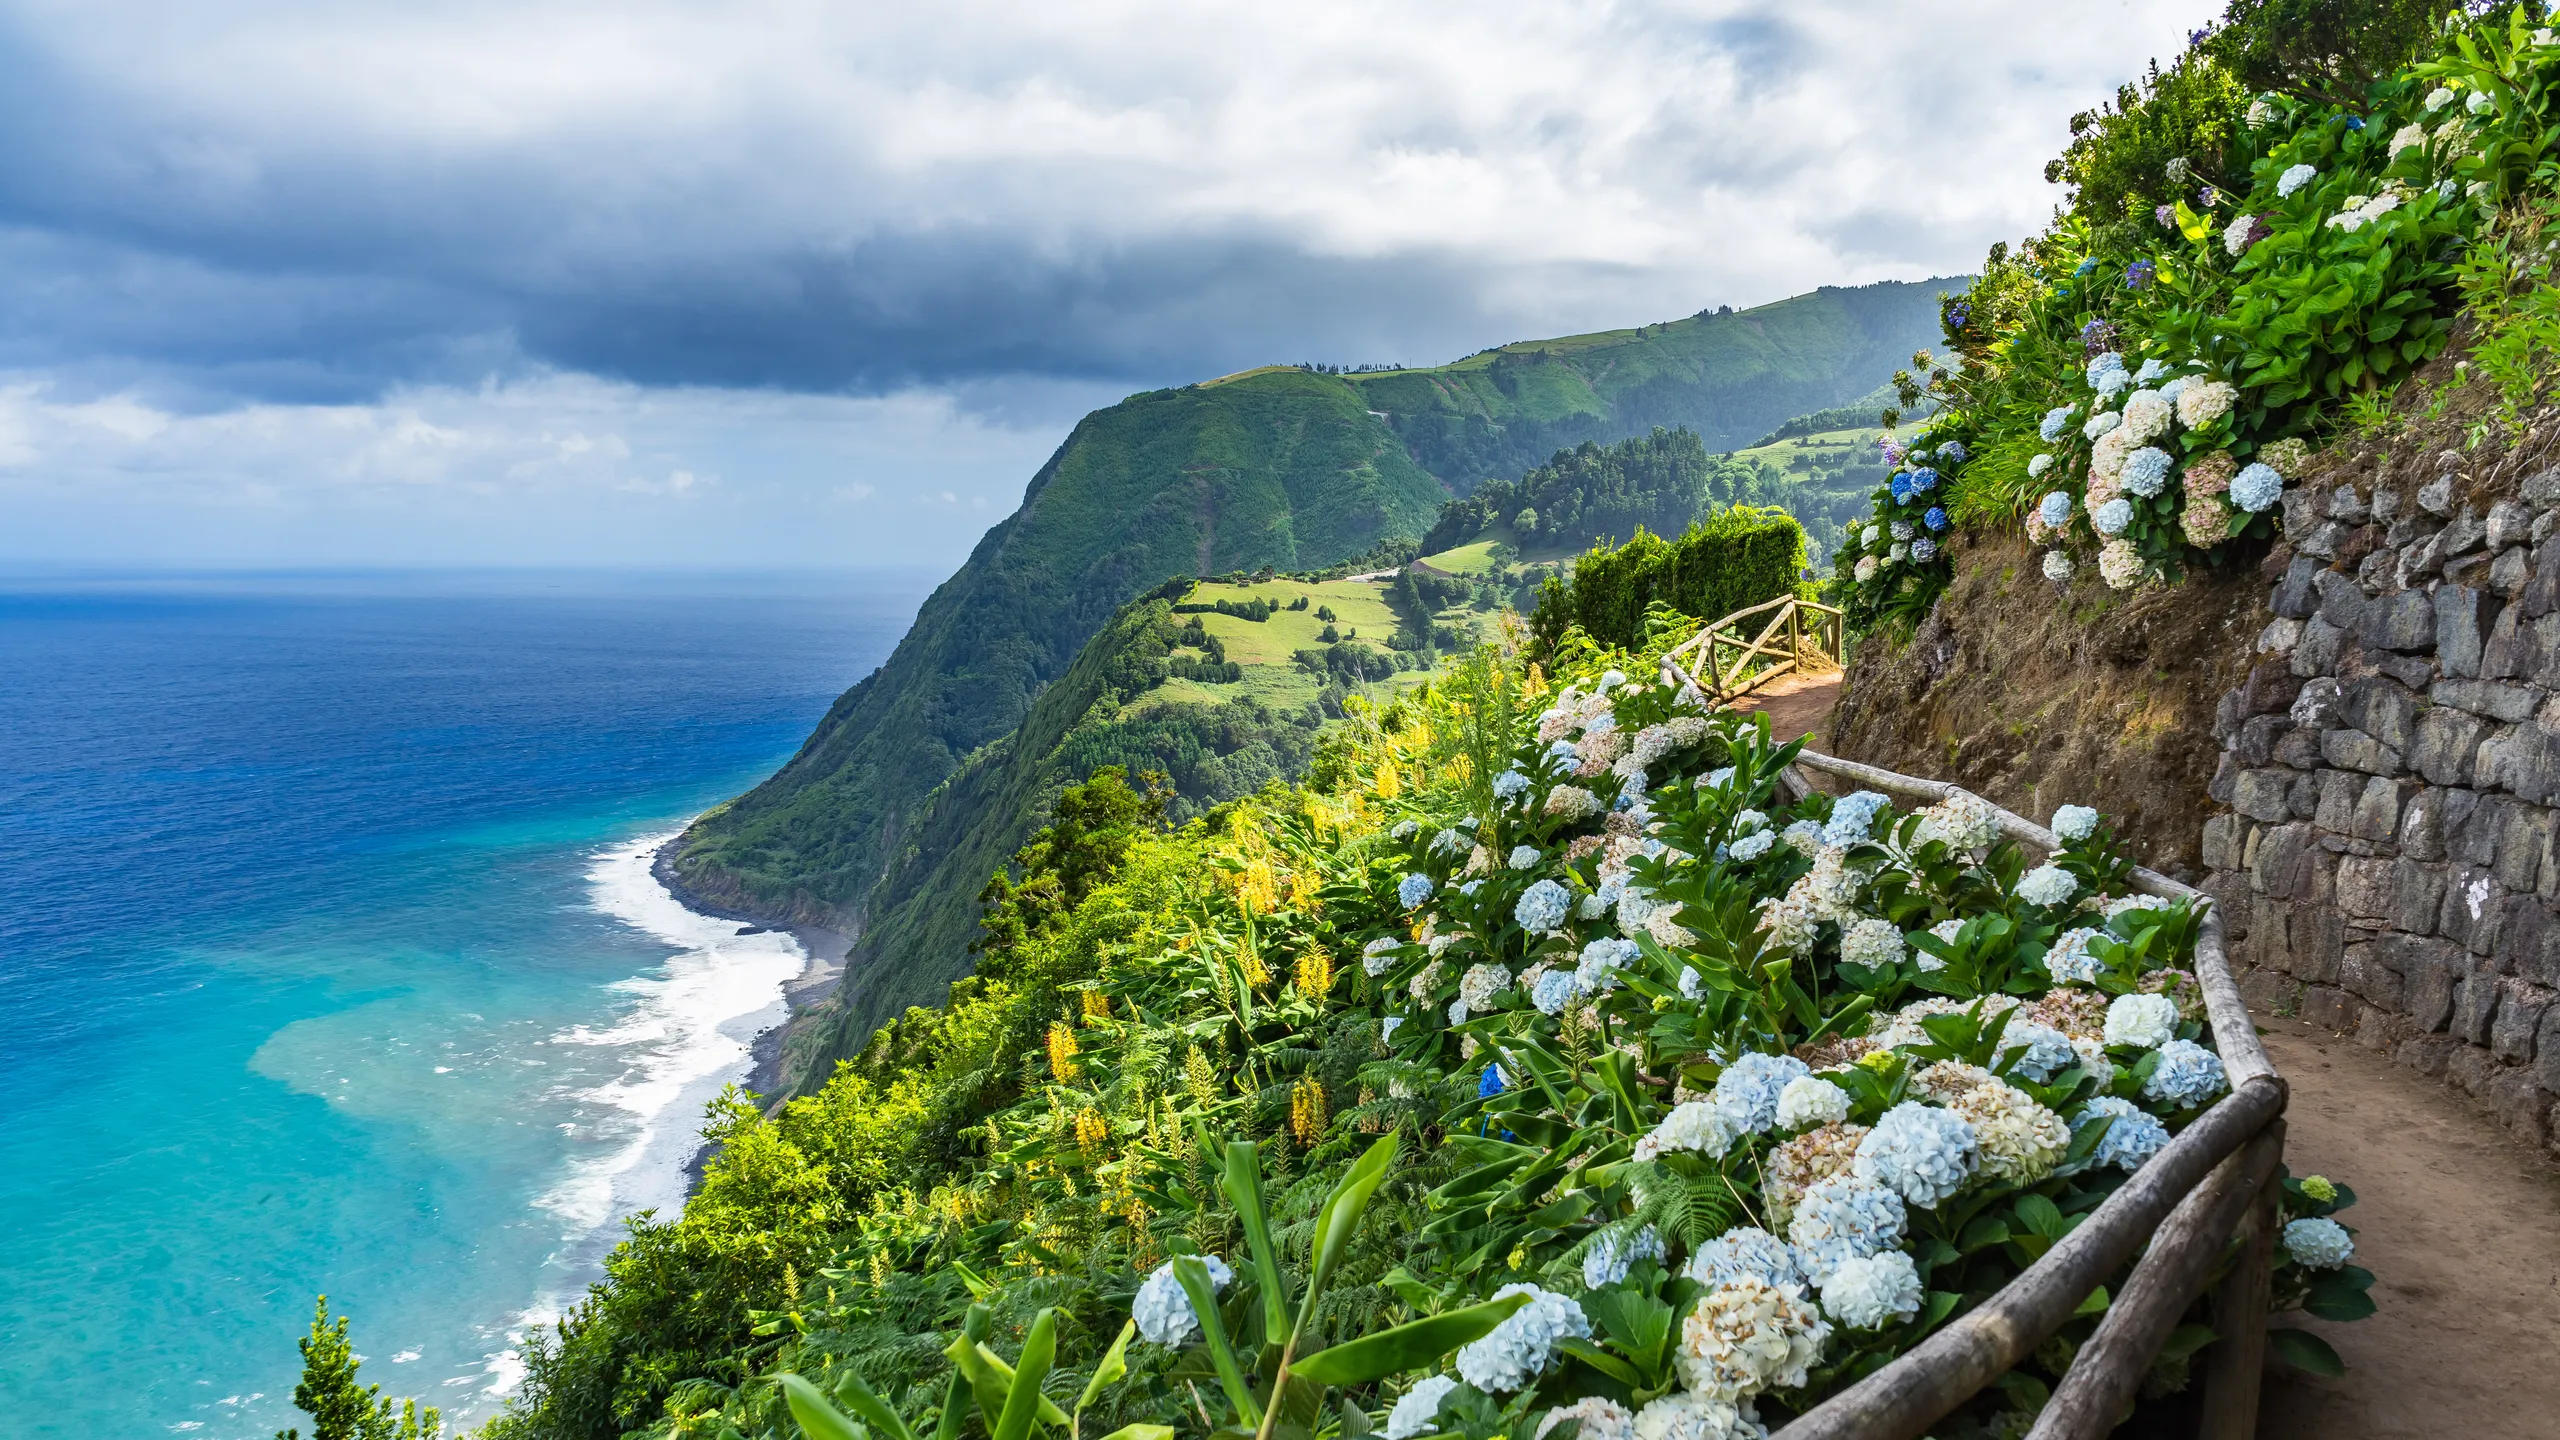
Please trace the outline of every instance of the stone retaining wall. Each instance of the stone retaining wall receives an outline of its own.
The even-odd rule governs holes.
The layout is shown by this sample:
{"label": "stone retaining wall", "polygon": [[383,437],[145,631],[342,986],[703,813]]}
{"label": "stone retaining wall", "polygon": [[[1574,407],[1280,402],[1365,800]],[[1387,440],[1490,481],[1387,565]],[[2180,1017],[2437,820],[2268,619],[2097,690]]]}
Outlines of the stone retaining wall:
{"label": "stone retaining wall", "polygon": [[2547,428],[2500,458],[2452,451],[2341,459],[2286,498],[2287,557],[2252,673],[2222,699],[2214,729],[2224,753],[2208,793],[2229,812],[2207,821],[2201,853],[2251,1004],[2343,1031],[2490,1104],[2517,1137],[2544,1146],[2560,1135],[2560,768],[2560,475]]}

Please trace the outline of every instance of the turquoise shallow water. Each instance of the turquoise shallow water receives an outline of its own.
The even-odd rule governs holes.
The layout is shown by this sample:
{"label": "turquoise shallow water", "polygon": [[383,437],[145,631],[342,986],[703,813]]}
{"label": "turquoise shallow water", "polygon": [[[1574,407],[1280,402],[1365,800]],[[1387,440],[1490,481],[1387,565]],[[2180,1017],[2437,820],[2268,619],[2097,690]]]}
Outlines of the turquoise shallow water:
{"label": "turquoise shallow water", "polygon": [[318,1290],[354,1317],[367,1378],[466,1416],[485,1415],[514,1376],[514,1336],[575,1297],[630,1210],[677,1201],[702,1101],[745,1068],[745,1040],[778,1016],[778,985],[802,960],[791,941],[689,916],[646,877],[652,839],[772,770],[843,687],[883,659],[927,587],[920,574],[729,577],[342,574],[247,577],[0,576],[0,1276],[0,1386],[10,1435],[264,1437],[293,1422],[294,1345]]}

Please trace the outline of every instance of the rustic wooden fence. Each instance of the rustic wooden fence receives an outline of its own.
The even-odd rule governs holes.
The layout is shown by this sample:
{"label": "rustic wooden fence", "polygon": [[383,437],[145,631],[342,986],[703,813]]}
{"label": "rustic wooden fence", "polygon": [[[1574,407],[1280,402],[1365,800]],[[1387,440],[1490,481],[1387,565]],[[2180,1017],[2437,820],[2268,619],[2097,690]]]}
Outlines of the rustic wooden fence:
{"label": "rustic wooden fence", "polygon": [[[1801,670],[1809,650],[1836,664],[1844,657],[1841,610],[1792,595],[1743,609],[1714,622],[1663,657],[1665,679],[1718,702],[1737,698],[1783,675]],[[1756,629],[1744,622],[1759,621]]]}
{"label": "rustic wooden fence", "polygon": [[[2202,893],[2157,872],[2137,867],[2130,882],[2142,894],[2192,901],[2204,910],[2193,965],[2232,1092],[2189,1125],[2081,1223],[2006,1287],[1887,1366],[1781,1428],[1773,1440],[1912,1440],[2026,1358],[2073,1317],[2105,1281],[2139,1253],[2140,1259],[2030,1431],[2027,1440],[2098,1440],[2125,1418],[2145,1374],[2186,1311],[2212,1285],[2211,1323],[2219,1338],[2202,1354],[2198,1440],[2250,1440],[2255,1431],[2277,1222],[2276,1183],[2288,1089],[2264,1051],[2229,970],[2221,922]],[[1794,655],[1734,690],[1748,655],[1719,671],[1715,648],[1740,620],[1783,606],[1748,649],[1763,654],[1779,623],[1805,611],[1827,612],[1836,646],[1838,611],[1790,599],[1731,615],[1663,657],[1663,682],[1712,700],[1727,699],[1792,667]],[[1957,787],[1807,751],[1784,777],[1796,800],[1813,788],[1808,770],[1909,801],[1935,803],[1964,792]],[[1993,805],[2001,833],[2048,854],[2061,844],[2048,828]]]}

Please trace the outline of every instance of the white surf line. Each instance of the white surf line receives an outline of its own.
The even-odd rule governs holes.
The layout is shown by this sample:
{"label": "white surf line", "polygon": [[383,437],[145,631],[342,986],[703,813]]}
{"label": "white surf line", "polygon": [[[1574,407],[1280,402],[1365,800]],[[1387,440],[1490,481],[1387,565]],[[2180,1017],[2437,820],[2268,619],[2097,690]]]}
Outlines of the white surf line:
{"label": "white surf line", "polygon": [[565,1287],[542,1297],[505,1327],[502,1349],[486,1356],[484,1397],[503,1397],[523,1380],[522,1345],[527,1332],[555,1323],[594,1276],[613,1237],[606,1227],[646,1209],[668,1218],[680,1212],[687,1188],[686,1166],[697,1151],[702,1110],[724,1087],[749,1077],[755,1034],[788,1018],[783,986],[803,973],[810,957],[793,936],[776,930],[742,937],[738,922],[705,917],[686,908],[651,873],[655,854],[677,831],[668,829],[599,851],[588,871],[594,908],[664,943],[678,952],[657,969],[611,986],[627,998],[618,1020],[601,1028],[576,1026],[552,1036],[550,1043],[620,1051],[624,1062],[617,1076],[576,1096],[605,1115],[597,1129],[621,1142],[603,1154],[573,1162],[568,1175],[533,1203],[563,1222],[562,1248],[553,1258]]}

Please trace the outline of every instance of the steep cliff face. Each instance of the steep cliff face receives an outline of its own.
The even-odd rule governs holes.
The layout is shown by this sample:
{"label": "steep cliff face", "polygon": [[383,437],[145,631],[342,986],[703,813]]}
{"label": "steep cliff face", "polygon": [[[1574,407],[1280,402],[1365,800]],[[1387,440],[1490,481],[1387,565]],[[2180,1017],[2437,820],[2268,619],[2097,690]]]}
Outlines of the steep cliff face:
{"label": "steep cliff face", "polygon": [[2009,808],[2042,819],[2065,802],[2105,808],[2144,863],[2191,881],[2198,877],[2207,788],[2220,754],[2214,728],[2218,699],[2248,674],[2253,644],[2268,622],[2266,577],[2258,570],[2194,576],[2184,585],[2120,595],[2107,589],[2088,566],[2067,585],[2046,580],[2023,537],[1990,535],[1957,543],[1957,579],[1908,641],[1870,640],[1855,655],[1828,733],[1842,756],[1959,783]]}

